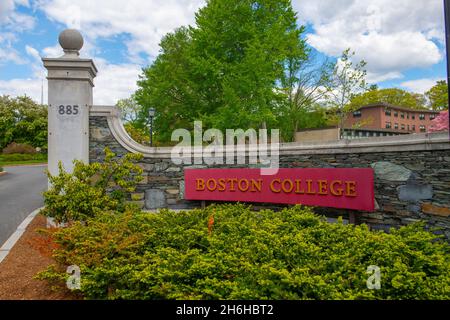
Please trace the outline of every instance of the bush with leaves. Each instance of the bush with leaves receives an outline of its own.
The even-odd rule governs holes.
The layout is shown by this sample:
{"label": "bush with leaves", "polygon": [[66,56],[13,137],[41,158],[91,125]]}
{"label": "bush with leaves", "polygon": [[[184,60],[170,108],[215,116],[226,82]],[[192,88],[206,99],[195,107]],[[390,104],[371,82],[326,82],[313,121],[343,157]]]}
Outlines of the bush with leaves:
{"label": "bush with leaves", "polygon": [[2,149],[12,142],[31,144],[34,147],[47,148],[47,106],[36,104],[31,98],[26,96],[14,97],[10,97],[6,95],[2,95],[0,98],[0,149]]}
{"label": "bush with leaves", "polygon": [[4,154],[35,154],[37,153],[36,149],[32,146],[26,143],[22,144],[13,142],[6,147],[2,150],[3,155]]}
{"label": "bush with leaves", "polygon": [[[370,231],[367,226],[344,225],[341,220],[335,224],[328,223],[325,218],[314,215],[310,208],[294,207],[278,212],[267,210],[257,212],[239,204],[215,206],[184,212],[161,210],[158,215],[129,210],[122,214],[100,213],[86,224],[77,222],[52,234],[57,248],[53,255],[58,264],[39,274],[37,278],[62,283],[68,277],[64,269],[69,265],[78,265],[81,270],[81,288],[79,292],[89,299],[450,299],[450,248],[449,244],[423,228],[420,224],[411,225],[388,233]],[[367,268],[372,265],[381,267],[381,290],[367,289]]]}
{"label": "bush with leaves", "polygon": [[51,187],[48,191],[44,192],[44,198],[45,208],[42,212],[45,216],[52,217],[58,222],[70,222],[76,220],[80,220],[85,221],[86,219],[104,211],[124,211],[126,207],[126,193],[134,191],[136,185],[142,178],[142,169],[135,162],[143,157],[141,154],[128,154],[118,160],[115,154],[106,148],[104,162],[87,164],[78,160],[74,161],[73,173],[69,173],[65,171],[61,163],[59,163],[59,174],[54,176],[47,172]]}

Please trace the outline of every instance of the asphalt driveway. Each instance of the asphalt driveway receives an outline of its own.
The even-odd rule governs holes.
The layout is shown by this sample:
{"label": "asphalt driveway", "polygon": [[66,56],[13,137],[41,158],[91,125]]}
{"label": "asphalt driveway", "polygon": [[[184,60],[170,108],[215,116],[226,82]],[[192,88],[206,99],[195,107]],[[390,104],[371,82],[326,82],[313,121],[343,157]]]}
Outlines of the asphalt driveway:
{"label": "asphalt driveway", "polygon": [[44,172],[46,165],[5,167],[6,175],[0,176],[0,246],[5,242],[27,216],[34,210],[43,206],[42,192],[46,190],[47,186],[47,178]]}

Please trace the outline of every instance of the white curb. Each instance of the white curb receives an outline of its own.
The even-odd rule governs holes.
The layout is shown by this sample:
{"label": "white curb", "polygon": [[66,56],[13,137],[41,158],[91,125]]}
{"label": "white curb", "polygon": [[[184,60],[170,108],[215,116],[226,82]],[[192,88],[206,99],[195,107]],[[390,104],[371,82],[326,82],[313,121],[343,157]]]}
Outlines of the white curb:
{"label": "white curb", "polygon": [[16,230],[1,247],[0,250],[0,263],[4,260],[14,246],[21,237],[25,231],[28,226],[35,217],[44,207],[42,207],[35,210],[29,214],[17,228]]}

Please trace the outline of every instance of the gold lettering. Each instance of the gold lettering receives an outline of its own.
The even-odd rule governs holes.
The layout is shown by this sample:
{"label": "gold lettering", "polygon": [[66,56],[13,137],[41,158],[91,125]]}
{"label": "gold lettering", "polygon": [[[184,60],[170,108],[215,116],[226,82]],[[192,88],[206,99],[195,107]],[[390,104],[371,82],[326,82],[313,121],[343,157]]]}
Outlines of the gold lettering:
{"label": "gold lettering", "polygon": [[[284,193],[291,193],[294,188],[294,186],[293,182],[289,179],[285,179],[282,183],[282,189]],[[289,187],[286,187],[286,183],[290,184],[289,185]]]}
{"label": "gold lettering", "polygon": [[[241,192],[245,192],[248,191],[249,187],[249,181],[246,179],[243,179],[239,180],[238,184],[238,188]],[[245,186],[243,188],[242,183],[243,182],[245,182]]]}
{"label": "gold lettering", "polygon": [[309,179],[310,180],[306,180],[307,184],[307,194],[315,194],[317,193],[313,190],[312,189],[312,183],[313,181]]}
{"label": "gold lettering", "polygon": [[[330,193],[335,196],[342,196],[343,194],[342,181],[340,180],[334,180],[336,181],[332,181],[330,185]],[[341,185],[336,189],[335,185],[337,184]]]}
{"label": "gold lettering", "polygon": [[347,181],[345,182],[346,186],[346,196],[351,197],[355,197],[357,196],[356,189],[356,182],[354,181]]}
{"label": "gold lettering", "polygon": [[296,184],[296,188],[295,193],[298,194],[304,194],[304,190],[302,189],[301,188],[301,179],[297,179],[295,180]]}
{"label": "gold lettering", "polygon": [[235,186],[234,184],[237,183],[238,179],[236,178],[231,178],[233,179],[228,179],[228,182],[230,182],[230,187],[229,191],[236,191]]}
{"label": "gold lettering", "polygon": [[199,191],[204,191],[205,189],[205,183],[204,179],[196,179],[196,190]]}
{"label": "gold lettering", "polygon": [[226,190],[226,180],[222,178],[221,177],[218,181],[218,186],[219,184],[218,191],[222,192]]}
{"label": "gold lettering", "polygon": [[270,186],[270,190],[275,193],[279,193],[282,191],[279,189],[275,189],[274,184],[276,181],[279,185],[281,182],[281,180],[279,179],[275,179],[271,181]]}
{"label": "gold lettering", "polygon": [[253,192],[257,192],[255,191],[261,192],[262,186],[262,179],[254,180],[253,178],[251,181],[251,190],[249,191]]}
{"label": "gold lettering", "polygon": [[326,195],[328,194],[327,189],[327,181],[325,180],[318,180],[318,190],[319,188],[318,193],[320,195]]}
{"label": "gold lettering", "polygon": [[[206,184],[206,188],[210,191],[215,191],[217,187],[217,183],[215,179],[209,179]],[[213,183],[213,186],[211,186],[211,183]]]}

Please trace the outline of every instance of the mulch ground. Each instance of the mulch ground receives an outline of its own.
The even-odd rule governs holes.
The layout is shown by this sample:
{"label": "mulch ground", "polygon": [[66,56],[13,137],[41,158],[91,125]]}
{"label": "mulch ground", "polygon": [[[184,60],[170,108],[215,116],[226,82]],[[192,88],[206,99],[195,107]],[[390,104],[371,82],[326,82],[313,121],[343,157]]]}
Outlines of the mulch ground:
{"label": "mulch ground", "polygon": [[78,298],[67,289],[63,291],[55,291],[47,282],[33,279],[37,273],[44,270],[54,262],[51,258],[43,254],[33,247],[34,239],[40,235],[35,231],[46,227],[46,218],[42,216],[38,215],[29,225],[23,235],[10,252],[8,256],[0,263],[0,300],[72,300]]}

